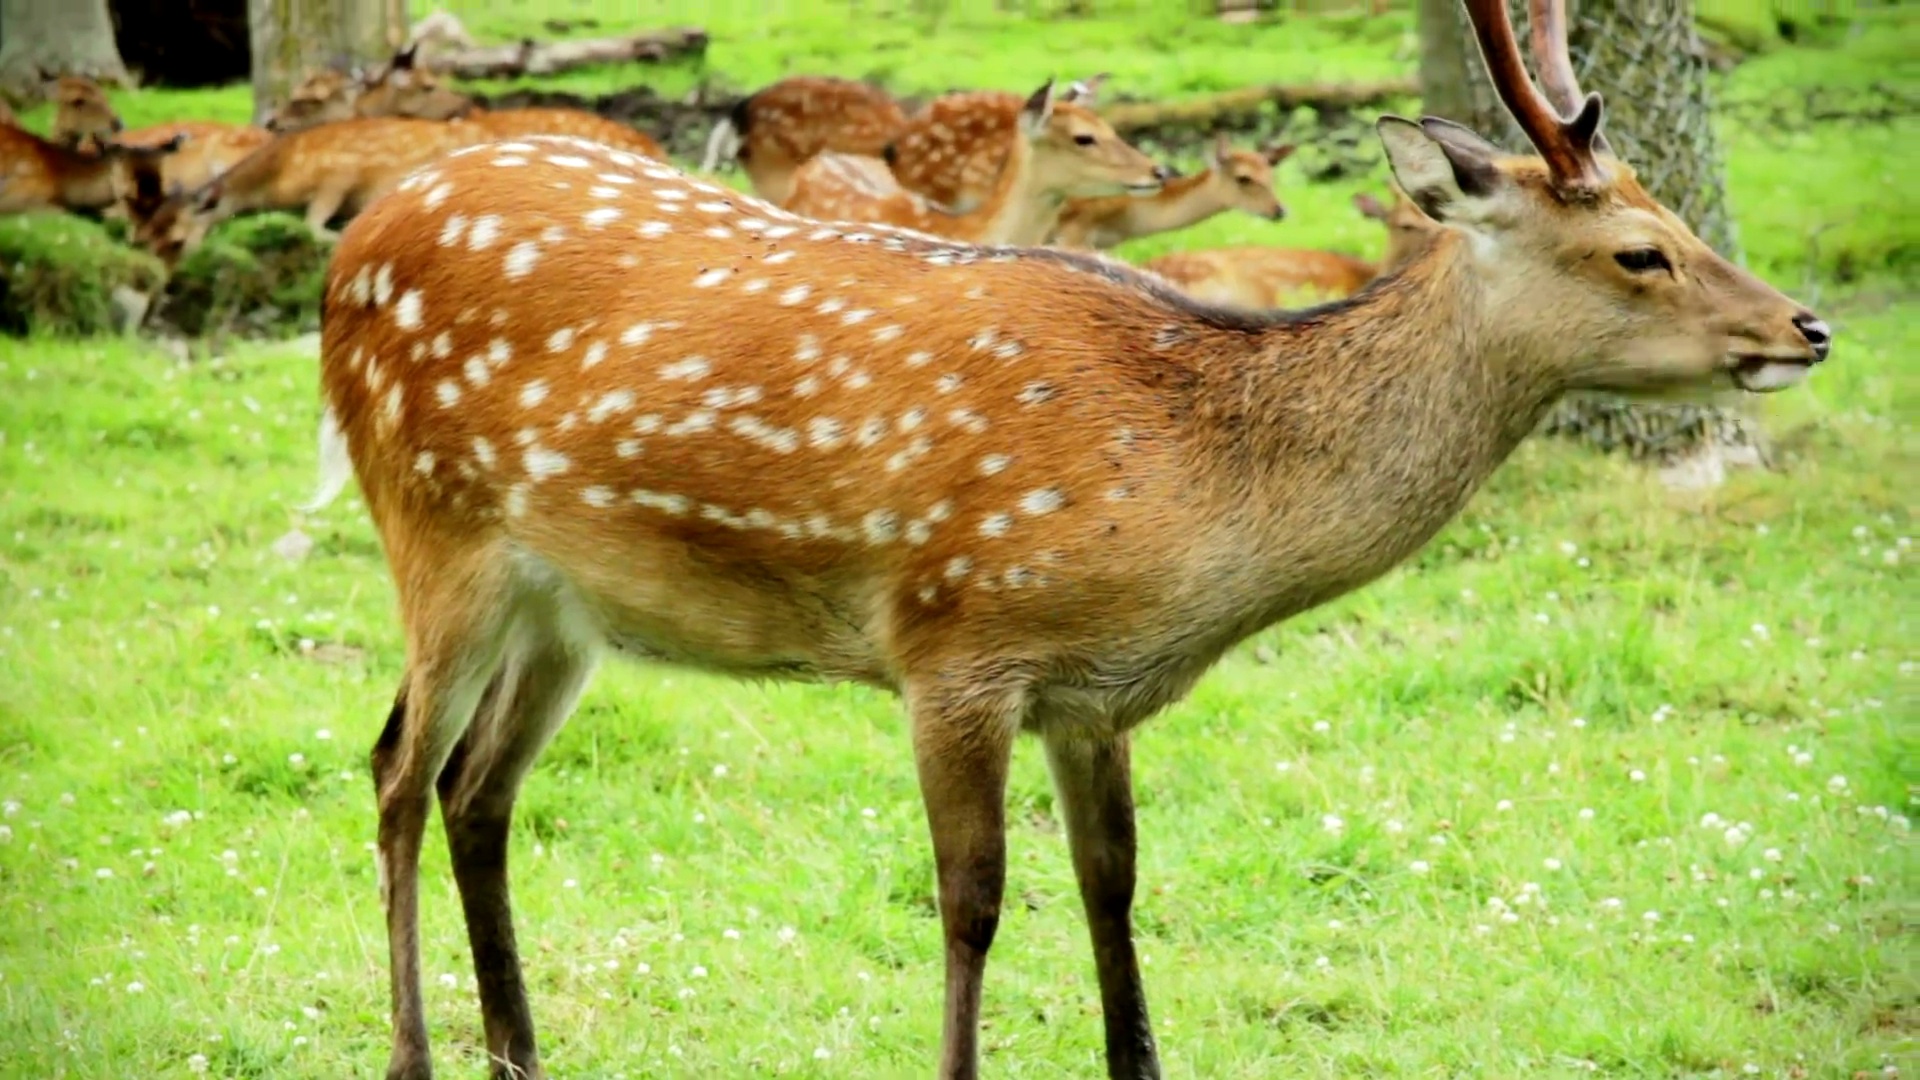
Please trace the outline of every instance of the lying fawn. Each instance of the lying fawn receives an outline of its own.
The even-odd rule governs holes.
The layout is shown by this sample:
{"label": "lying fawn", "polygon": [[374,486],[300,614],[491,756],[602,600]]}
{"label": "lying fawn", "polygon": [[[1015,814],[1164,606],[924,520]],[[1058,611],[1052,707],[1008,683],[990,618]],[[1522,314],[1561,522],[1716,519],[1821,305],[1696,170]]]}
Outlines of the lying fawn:
{"label": "lying fawn", "polygon": [[210,227],[234,215],[271,210],[303,213],[308,226],[320,240],[338,239],[327,225],[337,216],[354,214],[419,167],[457,148],[487,141],[485,135],[465,126],[414,119],[378,118],[337,121],[276,137],[197,189],[169,199],[135,230],[134,240],[170,265],[200,244]]}
{"label": "lying fawn", "polygon": [[[390,565],[406,640],[406,673],[372,753],[393,1004],[389,1080],[432,1075],[420,977],[418,856],[437,791],[466,920],[494,1077],[543,1077],[512,924],[505,869],[515,793],[606,652],[745,675],[859,681],[903,696],[934,849],[947,972],[939,1077],[975,1078],[984,965],[997,928],[1006,875],[1004,795],[1016,733],[1044,741],[1093,940],[1111,1077],[1161,1075],[1129,924],[1136,875],[1130,732],[1186,692],[1236,641],[1369,582],[1421,548],[1567,391],[1781,390],[1829,353],[1828,328],[1803,307],[1714,253],[1649,196],[1602,139],[1597,95],[1567,121],[1527,77],[1502,0],[1470,0],[1469,9],[1497,88],[1542,157],[1513,157],[1457,124],[1383,116],[1377,127],[1398,182],[1437,223],[1437,236],[1405,268],[1352,299],[1305,312],[1247,313],[1199,303],[1102,255],[949,243],[886,228],[818,225],[643,158],[582,141],[547,139],[473,147],[418,173],[347,226],[326,278],[322,337],[321,506],[356,478]],[[1565,52],[1559,0],[1533,4]],[[1570,105],[1572,80],[1544,79]]]}
{"label": "lying fawn", "polygon": [[123,121],[112,106],[104,90],[90,78],[64,75],[47,85],[48,96],[55,106],[55,113],[48,135],[50,141],[69,148],[97,152],[115,139],[123,129]]}
{"label": "lying fawn", "polygon": [[1406,264],[1437,228],[1412,202],[1399,195],[1391,211],[1370,195],[1360,194],[1353,200],[1363,216],[1382,221],[1388,228],[1387,254],[1380,263],[1336,251],[1251,246],[1170,252],[1147,261],[1142,268],[1163,277],[1193,297],[1212,303],[1257,309],[1300,305],[1302,301],[1344,297],[1355,293],[1371,281]]}
{"label": "lying fawn", "polygon": [[702,171],[712,173],[730,161],[740,163],[757,195],[779,205],[790,199],[795,171],[821,152],[835,152],[866,157],[879,157],[890,139],[906,124],[906,115],[892,96],[879,88],[854,80],[814,76],[793,76],[775,82],[737,102],[728,117],[717,122],[708,140]]}
{"label": "lying fawn", "polygon": [[0,215],[42,210],[63,210],[90,213],[102,213],[117,203],[116,171],[131,162],[141,162],[143,167],[160,168],[159,163],[179,149],[185,137],[178,137],[152,147],[123,146],[110,141],[94,152],[83,152],[52,142],[19,127],[0,125]]}
{"label": "lying fawn", "polygon": [[882,160],[826,152],[815,156],[795,172],[788,210],[816,220],[883,223],[932,235],[983,243],[1039,244],[1056,229],[1067,197],[1117,194],[1120,198],[1149,197],[1160,189],[1168,171],[1124,142],[1090,110],[1055,99],[1051,80],[1030,97],[1010,138],[1004,166],[987,201],[965,214],[953,215],[900,188]]}
{"label": "lying fawn", "polygon": [[1051,243],[1061,247],[1107,249],[1131,239],[1185,228],[1232,209],[1270,220],[1280,221],[1286,213],[1275,192],[1274,167],[1296,148],[1286,144],[1250,151],[1233,148],[1224,135],[1219,137],[1212,148],[1210,166],[1199,174],[1169,179],[1159,194],[1145,198],[1123,196],[1067,201]]}
{"label": "lying fawn", "polygon": [[[1026,99],[1017,93],[998,91],[964,91],[937,96],[907,121],[881,153],[901,185],[953,213],[963,213],[981,206],[993,192]],[[1069,83],[1059,94],[1060,101],[1091,108],[1106,74]]]}

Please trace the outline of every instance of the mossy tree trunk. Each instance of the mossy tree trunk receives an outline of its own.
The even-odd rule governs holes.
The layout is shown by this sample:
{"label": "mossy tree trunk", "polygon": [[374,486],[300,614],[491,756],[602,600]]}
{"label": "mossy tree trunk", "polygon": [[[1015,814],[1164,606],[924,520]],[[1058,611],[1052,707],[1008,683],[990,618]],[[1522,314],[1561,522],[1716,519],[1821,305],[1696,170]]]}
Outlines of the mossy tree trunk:
{"label": "mossy tree trunk", "polygon": [[[1602,91],[1606,102],[1605,130],[1617,154],[1634,167],[1642,184],[1719,252],[1738,261],[1737,239],[1726,199],[1722,157],[1714,129],[1707,63],[1695,33],[1693,0],[1569,0],[1569,50],[1583,89]],[[1664,465],[1703,461],[1715,477],[1723,464],[1757,462],[1764,454],[1764,437],[1755,419],[1731,399],[1719,404],[1637,404],[1598,394],[1570,397],[1551,413],[1541,430]],[[1528,149],[1527,141],[1505,112],[1487,78],[1461,0],[1420,0],[1422,47],[1421,77],[1428,111],[1466,124],[1512,149]],[[1525,3],[1508,0],[1520,40],[1527,41]]]}
{"label": "mossy tree trunk", "polygon": [[38,100],[47,79],[68,75],[85,76],[105,84],[126,85],[129,77],[117,47],[106,0],[0,0],[0,92],[19,101]]}
{"label": "mossy tree trunk", "polygon": [[406,8],[389,0],[248,0],[255,120],[260,120],[286,98],[288,91],[309,74],[329,65],[368,64],[384,61],[406,37]]}

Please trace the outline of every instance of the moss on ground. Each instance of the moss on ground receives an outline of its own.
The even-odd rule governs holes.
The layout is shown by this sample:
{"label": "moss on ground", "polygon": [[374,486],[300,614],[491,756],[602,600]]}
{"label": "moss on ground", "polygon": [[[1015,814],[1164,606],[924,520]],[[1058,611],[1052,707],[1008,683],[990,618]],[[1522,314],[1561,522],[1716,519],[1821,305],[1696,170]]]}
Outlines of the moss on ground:
{"label": "moss on ground", "polygon": [[150,302],[144,325],[192,336],[239,333],[275,337],[317,328],[321,284],[329,249],[310,234],[301,220],[284,214],[267,214],[223,223],[169,275],[154,257],[124,244],[124,224],[65,214],[27,214],[0,219],[0,333],[71,337],[120,331],[140,315],[142,301]]}

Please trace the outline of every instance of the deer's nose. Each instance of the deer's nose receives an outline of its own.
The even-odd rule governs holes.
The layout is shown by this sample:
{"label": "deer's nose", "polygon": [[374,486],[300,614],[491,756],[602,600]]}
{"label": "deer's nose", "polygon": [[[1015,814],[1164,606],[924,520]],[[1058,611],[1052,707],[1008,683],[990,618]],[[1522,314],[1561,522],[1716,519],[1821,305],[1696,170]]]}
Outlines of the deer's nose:
{"label": "deer's nose", "polygon": [[1163,183],[1174,178],[1178,175],[1173,169],[1164,164],[1156,164],[1152,174],[1154,179]]}
{"label": "deer's nose", "polygon": [[1817,362],[1826,359],[1830,351],[1831,343],[1831,333],[1828,324],[1810,312],[1801,312],[1793,317],[1793,323],[1809,345],[1813,348]]}

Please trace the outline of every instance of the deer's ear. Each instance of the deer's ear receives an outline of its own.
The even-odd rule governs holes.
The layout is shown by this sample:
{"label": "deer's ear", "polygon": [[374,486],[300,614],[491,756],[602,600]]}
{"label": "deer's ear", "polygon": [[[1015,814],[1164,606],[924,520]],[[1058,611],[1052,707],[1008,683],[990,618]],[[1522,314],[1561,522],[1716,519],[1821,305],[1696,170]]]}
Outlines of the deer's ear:
{"label": "deer's ear", "polygon": [[1499,150],[1466,127],[1429,117],[1418,123],[1396,116],[1382,115],[1376,125],[1395,179],[1417,206],[1437,221],[1459,223],[1478,219],[1486,201],[1500,194],[1509,183],[1494,163]]}
{"label": "deer's ear", "polygon": [[1364,216],[1371,219],[1384,221],[1388,215],[1386,207],[1380,203],[1376,197],[1370,193],[1363,192],[1353,195],[1353,203],[1358,211]]}
{"label": "deer's ear", "polygon": [[1051,117],[1056,99],[1054,88],[1054,80],[1050,79],[1031,95],[1023,105],[1019,119],[1022,132],[1029,138],[1036,138],[1043,132]]}
{"label": "deer's ear", "polygon": [[1263,154],[1270,165],[1276,166],[1294,153],[1298,148],[1296,144],[1286,143],[1268,145],[1262,149]]}

